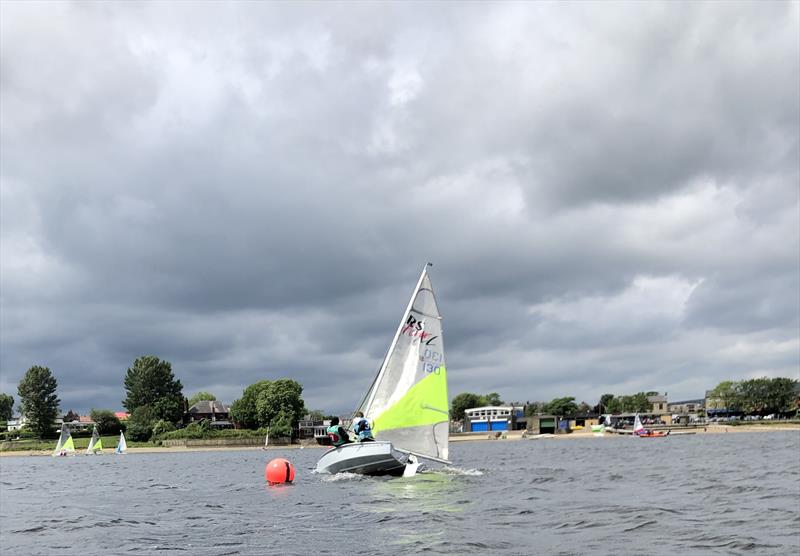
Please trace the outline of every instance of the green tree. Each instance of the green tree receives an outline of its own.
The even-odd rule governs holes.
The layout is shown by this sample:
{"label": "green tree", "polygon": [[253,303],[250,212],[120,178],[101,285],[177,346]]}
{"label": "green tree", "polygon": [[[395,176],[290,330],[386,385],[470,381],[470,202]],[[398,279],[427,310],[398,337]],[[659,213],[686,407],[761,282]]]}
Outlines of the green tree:
{"label": "green tree", "polygon": [[248,429],[256,429],[259,427],[258,412],[256,405],[257,400],[261,392],[269,388],[271,381],[267,380],[263,380],[250,385],[244,389],[242,397],[234,401],[230,408],[230,417],[238,426]]}
{"label": "green tree", "polygon": [[126,425],[126,431],[127,435],[131,440],[138,441],[148,441],[152,437],[153,431],[153,426],[158,420],[155,412],[150,406],[142,405],[132,411]]}
{"label": "green tree", "polygon": [[291,437],[293,429],[291,413],[281,408],[273,418],[269,426],[270,434],[276,437]]}
{"label": "green tree", "polygon": [[784,413],[793,410],[795,402],[798,396],[796,389],[798,381],[790,378],[782,377],[771,379],[767,391],[766,412],[771,413]]}
{"label": "green tree", "polygon": [[498,393],[493,392],[484,396],[483,397],[483,401],[482,405],[489,406],[499,406],[503,405],[503,401]]}
{"label": "green tree", "polygon": [[214,401],[217,399],[216,396],[211,393],[205,391],[201,391],[196,393],[189,398],[187,403],[190,408],[196,403],[200,401]]}
{"label": "green tree", "polygon": [[611,412],[609,408],[611,402],[614,398],[614,395],[606,393],[601,396],[598,405],[598,413],[609,413]]}
{"label": "green tree", "polygon": [[260,392],[256,400],[256,408],[259,426],[263,427],[268,426],[272,427],[274,423],[281,419],[290,424],[290,431],[297,426],[298,420],[302,418],[305,411],[305,405],[301,396],[303,388],[298,382],[287,378],[282,378],[272,382],[269,386]]}
{"label": "green tree", "polygon": [[309,410],[307,413],[309,416],[311,420],[317,421],[321,421],[325,420],[325,416],[323,412],[320,410]]}
{"label": "green tree", "polygon": [[576,413],[584,415],[588,414],[592,412],[592,408],[589,404],[585,402],[581,402],[577,407]]}
{"label": "green tree", "polygon": [[765,378],[756,378],[754,379],[746,380],[739,382],[736,389],[738,394],[740,409],[748,414],[752,414],[763,413],[768,395],[769,383],[769,379]]}
{"label": "green tree", "polygon": [[716,386],[709,394],[710,405],[714,405],[713,409],[725,409],[727,414],[733,411],[737,411],[740,407],[740,394],[737,382],[731,381],[723,381]]}
{"label": "green tree", "polygon": [[472,393],[467,392],[456,395],[451,402],[450,419],[454,421],[462,421],[465,416],[465,410],[485,405],[483,396]]}
{"label": "green tree", "polygon": [[608,400],[606,408],[606,412],[614,414],[618,414],[623,412],[622,401],[620,397],[614,397]]}
{"label": "green tree", "polygon": [[90,416],[97,426],[98,432],[102,435],[116,434],[122,429],[121,424],[118,418],[113,411],[101,409],[91,409]]}
{"label": "green tree", "polygon": [[634,412],[649,413],[652,409],[652,404],[648,400],[648,395],[657,395],[655,394],[651,394],[640,392],[630,397],[631,408],[627,411]]}
{"label": "green tree", "polygon": [[157,438],[166,433],[171,432],[176,430],[175,426],[170,422],[163,420],[158,420],[153,424],[152,429],[152,436]]}
{"label": "green tree", "polygon": [[127,396],[122,404],[131,412],[140,407],[147,406],[154,412],[156,420],[162,419],[175,423],[181,421],[183,416],[184,402],[181,382],[174,377],[170,363],[155,356],[142,356],[134,361],[133,366],[128,369],[124,381]]}
{"label": "green tree", "polygon": [[540,415],[545,413],[547,404],[543,402],[533,402],[526,405],[525,411],[525,415],[528,416]]}
{"label": "green tree", "polygon": [[27,418],[29,428],[42,438],[53,433],[53,424],[58,415],[60,401],[56,393],[58,383],[48,367],[32,366],[27,372],[18,385],[18,392],[20,400],[22,414]]}
{"label": "green tree", "polygon": [[7,421],[13,418],[13,413],[14,399],[12,396],[5,393],[0,393],[0,421]]}
{"label": "green tree", "polygon": [[548,403],[546,407],[546,412],[553,415],[559,416],[574,415],[577,410],[577,406],[574,401],[575,397],[564,397],[560,398],[557,398]]}

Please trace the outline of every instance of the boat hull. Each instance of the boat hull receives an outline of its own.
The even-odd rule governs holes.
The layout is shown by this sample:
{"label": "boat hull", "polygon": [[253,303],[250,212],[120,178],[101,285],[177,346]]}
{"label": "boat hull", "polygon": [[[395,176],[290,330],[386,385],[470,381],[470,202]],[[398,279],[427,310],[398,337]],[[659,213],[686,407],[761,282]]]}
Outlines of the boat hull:
{"label": "boat hull", "polygon": [[369,475],[390,475],[399,476],[403,474],[408,459],[407,455],[394,449],[391,442],[385,441],[374,441],[348,444],[330,449],[320,458],[316,465],[315,472],[333,474],[345,472]]}

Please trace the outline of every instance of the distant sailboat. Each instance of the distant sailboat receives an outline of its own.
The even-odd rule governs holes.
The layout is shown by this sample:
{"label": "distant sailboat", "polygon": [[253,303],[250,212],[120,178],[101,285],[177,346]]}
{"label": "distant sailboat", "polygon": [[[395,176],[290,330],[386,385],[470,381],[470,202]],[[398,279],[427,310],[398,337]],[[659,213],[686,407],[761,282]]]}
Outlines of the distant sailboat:
{"label": "distant sailboat", "polygon": [[269,445],[269,428],[268,426],[264,445],[262,448],[263,450],[267,450]]}
{"label": "distant sailboat", "polygon": [[55,456],[75,455],[75,450],[73,440],[69,429],[66,424],[62,424],[61,433],[56,447],[52,455]]}
{"label": "distant sailboat", "polygon": [[670,435],[670,429],[665,433],[661,431],[657,431],[645,429],[637,413],[635,417],[633,435],[642,438],[665,437]]}
{"label": "distant sailboat", "polygon": [[86,451],[86,455],[97,455],[98,453],[102,453],[102,440],[95,424],[93,430],[92,436]]}
{"label": "distant sailboat", "polygon": [[123,433],[121,430],[120,434],[120,438],[117,445],[115,449],[115,454],[125,454],[127,450],[127,444]]}
{"label": "distant sailboat", "polygon": [[642,423],[638,413],[635,415],[633,431],[634,435],[639,435],[644,429],[644,427]]}

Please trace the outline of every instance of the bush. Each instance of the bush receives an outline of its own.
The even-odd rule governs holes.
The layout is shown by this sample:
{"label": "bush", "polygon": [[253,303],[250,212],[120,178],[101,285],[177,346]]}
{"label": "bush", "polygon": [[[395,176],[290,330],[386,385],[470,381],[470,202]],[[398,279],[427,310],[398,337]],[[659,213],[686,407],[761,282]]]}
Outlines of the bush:
{"label": "bush", "polygon": [[174,425],[171,423],[162,419],[158,421],[153,425],[152,430],[152,434],[154,438],[159,438],[165,434],[176,430]]}

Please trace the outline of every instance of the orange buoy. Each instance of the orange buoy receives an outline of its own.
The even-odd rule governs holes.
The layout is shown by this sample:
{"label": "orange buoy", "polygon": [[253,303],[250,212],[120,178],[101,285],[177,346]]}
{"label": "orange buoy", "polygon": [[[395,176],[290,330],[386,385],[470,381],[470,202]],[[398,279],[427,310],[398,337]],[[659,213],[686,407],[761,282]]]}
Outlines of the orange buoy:
{"label": "orange buoy", "polygon": [[271,485],[286,483],[290,483],[294,480],[295,472],[294,466],[288,460],[281,458],[277,458],[270,461],[265,468],[265,480]]}

